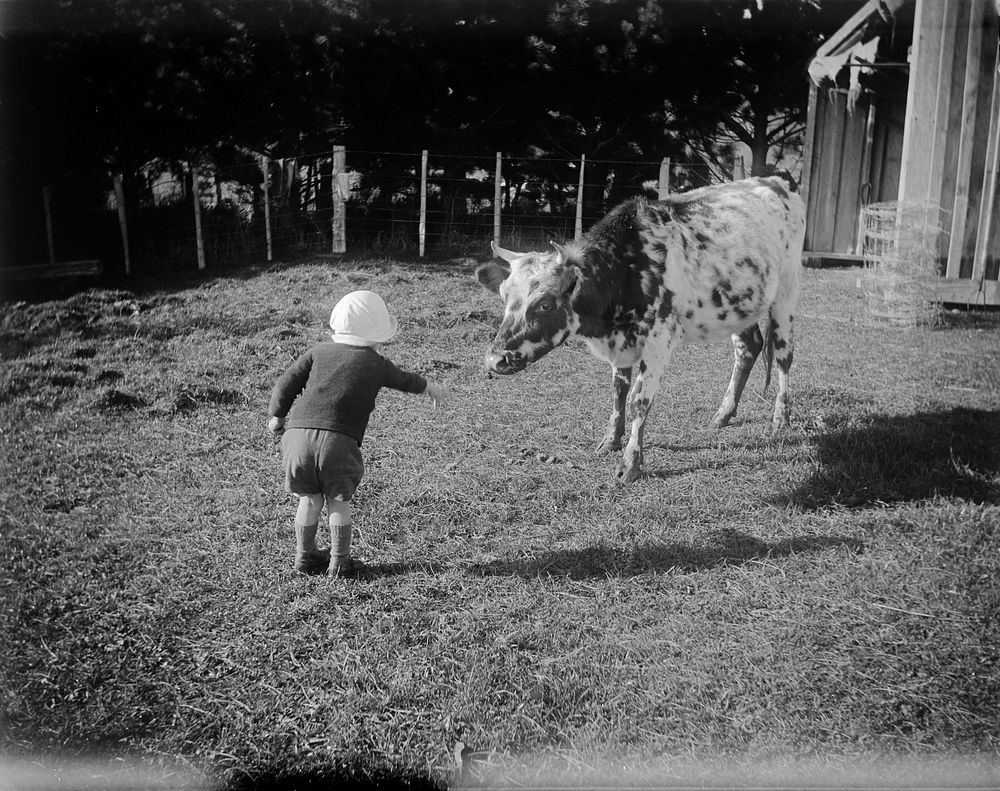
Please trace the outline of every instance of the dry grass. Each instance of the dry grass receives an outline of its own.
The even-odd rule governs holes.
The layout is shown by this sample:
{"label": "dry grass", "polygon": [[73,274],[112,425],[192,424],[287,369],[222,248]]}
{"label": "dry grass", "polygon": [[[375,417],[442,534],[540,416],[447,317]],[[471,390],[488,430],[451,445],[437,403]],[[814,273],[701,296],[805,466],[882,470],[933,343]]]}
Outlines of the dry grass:
{"label": "dry grass", "polygon": [[[943,328],[910,330],[870,327],[852,271],[807,271],[793,378],[794,426],[782,439],[769,439],[770,405],[750,392],[733,426],[716,434],[705,429],[728,378],[730,351],[723,345],[684,348],[677,356],[647,432],[647,475],[626,489],[612,482],[613,460],[591,456],[609,408],[608,371],[579,346],[562,349],[516,378],[487,381],[480,374],[480,357],[494,330],[498,305],[472,281],[468,259],[441,266],[376,261],[272,267],[237,278],[138,292],[90,292],[59,302],[7,305],[0,329],[0,433],[2,598],[1,747],[8,757],[81,755],[134,760],[166,779],[193,776],[238,788],[282,781],[289,787],[347,778],[408,786],[493,782],[577,784],[596,781],[767,783],[777,776],[878,780],[903,764],[913,777],[997,782],[1000,720],[1000,324],[989,315],[951,315]],[[357,549],[372,571],[358,582],[296,576],[291,569],[293,504],[281,490],[276,444],[264,429],[266,400],[275,377],[306,345],[321,338],[329,308],[341,294],[358,287],[377,289],[401,318],[402,331],[385,353],[402,366],[430,373],[453,387],[452,408],[435,412],[427,399],[383,392],[363,448],[368,471],[357,501]]]}

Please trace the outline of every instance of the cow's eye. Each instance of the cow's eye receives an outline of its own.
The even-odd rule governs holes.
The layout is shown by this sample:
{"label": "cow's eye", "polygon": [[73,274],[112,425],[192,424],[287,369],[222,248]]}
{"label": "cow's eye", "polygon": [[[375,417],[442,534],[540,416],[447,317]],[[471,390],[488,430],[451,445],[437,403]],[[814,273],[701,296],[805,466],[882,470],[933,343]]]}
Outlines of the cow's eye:
{"label": "cow's eye", "polygon": [[536,309],[540,312],[550,312],[553,308],[553,302],[546,300],[538,304]]}

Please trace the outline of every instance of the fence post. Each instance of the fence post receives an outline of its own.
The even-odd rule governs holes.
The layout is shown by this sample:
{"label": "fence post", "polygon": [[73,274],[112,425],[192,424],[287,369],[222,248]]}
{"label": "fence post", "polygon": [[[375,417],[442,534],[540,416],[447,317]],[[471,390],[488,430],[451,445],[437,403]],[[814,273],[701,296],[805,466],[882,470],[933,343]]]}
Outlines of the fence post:
{"label": "fence post", "polygon": [[585,155],[581,155],[577,197],[576,215],[575,224],[575,239],[579,241],[582,237],[582,220],[583,202],[584,182],[585,160]]}
{"label": "fence post", "polygon": [[671,159],[664,157],[660,164],[658,180],[658,199],[663,200],[669,195],[670,183],[670,175]]}
{"label": "fence post", "polygon": [[191,174],[191,180],[194,209],[196,243],[198,270],[205,270],[205,257],[202,226],[200,199],[200,185],[196,166],[192,166],[188,161],[187,166]]}
{"label": "fence post", "polygon": [[428,150],[422,150],[421,163],[421,184],[420,209],[418,229],[419,245],[419,258],[424,257],[425,251],[426,227],[427,178],[428,154]]}
{"label": "fence post", "polygon": [[51,208],[52,192],[52,187],[48,185],[43,187],[43,200],[45,216],[49,261],[50,265],[55,265],[55,258],[53,228]]}
{"label": "fence post", "polygon": [[494,196],[494,231],[493,235],[495,244],[500,245],[501,223],[501,174],[502,152],[497,151],[496,156]]}
{"label": "fence post", "polygon": [[331,175],[332,206],[331,253],[346,253],[346,211],[345,202],[349,193],[349,185],[344,183],[347,179],[345,146],[335,145],[333,149],[333,155]]}
{"label": "fence post", "polygon": [[113,178],[114,188],[116,199],[117,212],[122,240],[125,274],[130,276],[131,270],[130,257],[124,194],[122,177],[121,173],[114,173]]}
{"label": "fence post", "polygon": [[264,155],[260,155],[260,166],[262,170],[263,176],[264,208],[266,245],[267,257],[268,262],[272,262],[273,258],[269,190],[269,169],[268,158]]}

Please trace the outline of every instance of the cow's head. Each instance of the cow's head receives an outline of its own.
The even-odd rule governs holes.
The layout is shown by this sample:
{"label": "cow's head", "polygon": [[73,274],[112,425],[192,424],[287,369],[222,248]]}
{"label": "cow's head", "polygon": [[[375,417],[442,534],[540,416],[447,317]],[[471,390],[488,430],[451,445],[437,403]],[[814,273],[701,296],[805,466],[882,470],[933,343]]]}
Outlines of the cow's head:
{"label": "cow's head", "polygon": [[505,250],[491,243],[493,254],[509,264],[509,269],[494,261],[479,267],[476,272],[479,282],[489,290],[500,295],[504,304],[504,316],[492,346],[485,356],[487,373],[510,374],[518,372],[564,342],[576,328],[578,321],[571,304],[573,294],[580,280],[580,270],[572,263],[570,249],[553,243],[554,253],[518,253]]}

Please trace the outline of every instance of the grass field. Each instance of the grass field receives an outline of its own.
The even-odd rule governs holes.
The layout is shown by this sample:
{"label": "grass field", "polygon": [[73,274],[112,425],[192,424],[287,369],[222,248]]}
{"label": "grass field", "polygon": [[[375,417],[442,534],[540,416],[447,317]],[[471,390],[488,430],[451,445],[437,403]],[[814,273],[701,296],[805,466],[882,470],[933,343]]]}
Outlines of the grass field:
{"label": "grass field", "polygon": [[[4,304],[0,323],[1,565],[0,749],[8,762],[49,766],[77,757],[104,762],[87,772],[113,779],[130,768],[169,786],[195,781],[244,788],[284,781],[288,787],[348,778],[416,786],[489,783],[769,784],[787,776],[821,783],[1000,783],[1000,324],[997,314],[948,314],[944,327],[909,330],[871,326],[850,270],[806,270],[792,377],[793,425],[782,438],[769,438],[772,393],[761,399],[762,372],[756,370],[734,425],[718,433],[704,428],[720,401],[731,367],[728,344],[685,347],[676,356],[646,432],[646,475],[627,488],[613,481],[614,458],[592,456],[610,407],[610,372],[578,344],[558,350],[519,376],[486,381],[480,360],[498,322],[499,302],[475,283],[468,260],[436,265],[367,261],[279,266],[174,288],[86,292],[58,302]],[[303,348],[321,338],[333,302],[356,287],[377,290],[401,319],[401,333],[382,351],[401,366],[437,377],[453,389],[450,408],[434,411],[428,398],[383,391],[363,446],[367,472],[356,502],[356,550],[371,572],[362,580],[303,577],[292,572],[294,502],[282,491],[277,444],[265,429],[267,398],[274,379]]]}

